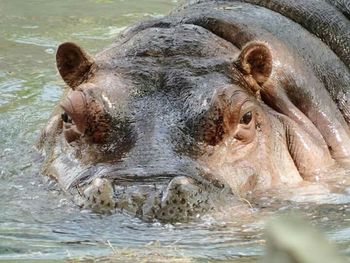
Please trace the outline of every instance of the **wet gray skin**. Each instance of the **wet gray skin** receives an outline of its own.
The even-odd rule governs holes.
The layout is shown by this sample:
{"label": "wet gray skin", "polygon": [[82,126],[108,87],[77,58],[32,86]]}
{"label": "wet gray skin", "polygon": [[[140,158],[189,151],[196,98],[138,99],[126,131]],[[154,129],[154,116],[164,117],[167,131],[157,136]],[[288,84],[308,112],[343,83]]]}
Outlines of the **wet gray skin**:
{"label": "wet gray skin", "polygon": [[[325,172],[347,166],[350,157],[349,104],[349,42],[349,22],[341,10],[325,1],[322,5],[302,4],[300,0],[278,13],[282,0],[270,5],[262,1],[200,1],[185,5],[164,18],[140,23],[124,31],[112,45],[92,58],[76,44],[66,43],[59,46],[56,56],[58,70],[68,86],[65,94],[42,133],[38,148],[44,153],[43,173],[57,180],[62,189],[74,194],[79,205],[103,212],[122,209],[145,219],[157,219],[167,221],[185,220],[223,206],[231,206],[274,188],[295,187],[307,181],[323,180]],[[327,20],[321,27],[314,26],[312,18],[308,29],[296,23],[313,12],[313,8],[329,10],[325,13],[345,26],[332,31],[332,23]]]}

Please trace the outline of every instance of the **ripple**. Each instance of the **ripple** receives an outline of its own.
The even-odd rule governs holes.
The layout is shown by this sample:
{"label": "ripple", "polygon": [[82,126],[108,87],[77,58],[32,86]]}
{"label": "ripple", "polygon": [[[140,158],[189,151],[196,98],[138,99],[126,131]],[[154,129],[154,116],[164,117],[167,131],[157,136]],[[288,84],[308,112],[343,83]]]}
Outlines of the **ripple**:
{"label": "ripple", "polygon": [[119,33],[123,31],[126,27],[119,27],[110,26],[106,27],[100,27],[89,29],[89,31],[82,32],[78,32],[71,34],[74,36],[80,39],[90,39],[103,40],[114,39]]}
{"label": "ripple", "polygon": [[55,48],[58,46],[59,42],[52,39],[46,38],[39,36],[18,36],[14,35],[16,36],[12,36],[9,40],[14,42],[17,43],[29,45],[33,45],[48,48]]}

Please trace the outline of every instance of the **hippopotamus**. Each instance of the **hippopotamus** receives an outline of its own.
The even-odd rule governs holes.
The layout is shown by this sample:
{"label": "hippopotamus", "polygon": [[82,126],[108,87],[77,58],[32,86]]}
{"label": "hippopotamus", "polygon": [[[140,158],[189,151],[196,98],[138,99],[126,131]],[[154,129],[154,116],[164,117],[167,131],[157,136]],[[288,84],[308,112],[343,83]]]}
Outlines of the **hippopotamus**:
{"label": "hippopotamus", "polygon": [[56,53],[57,68],[67,88],[40,137],[38,147],[44,155],[42,173],[54,179],[63,190],[75,196],[79,205],[97,212],[125,211],[147,220],[174,221],[184,220],[213,211],[220,205],[232,206],[273,189],[287,189],[304,183],[323,180],[335,169],[347,169],[350,159],[350,27],[348,2],[325,0],[201,0],[187,2],[164,17],[138,23],[124,30],[112,44],[93,57],[76,43],[67,42],[60,45]]}

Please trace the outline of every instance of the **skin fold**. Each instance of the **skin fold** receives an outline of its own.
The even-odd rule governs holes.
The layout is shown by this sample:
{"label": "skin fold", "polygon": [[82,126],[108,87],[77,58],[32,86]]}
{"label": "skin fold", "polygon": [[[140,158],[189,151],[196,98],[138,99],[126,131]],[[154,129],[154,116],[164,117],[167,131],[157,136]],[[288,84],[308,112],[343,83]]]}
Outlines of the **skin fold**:
{"label": "skin fold", "polygon": [[[270,189],[282,189],[325,178],[329,172],[346,166],[350,159],[349,107],[348,103],[350,74],[348,65],[349,49],[339,41],[349,38],[347,28],[330,29],[334,18],[345,24],[349,22],[340,10],[326,2],[316,7],[312,0],[305,5],[299,1],[283,10],[284,1],[248,1],[197,1],[184,5],[163,18],[139,23],[125,30],[114,43],[93,57],[76,44],[67,42],[60,45],[56,54],[57,68],[68,88],[42,133],[37,147],[45,155],[42,172],[57,181],[62,189],[74,195],[78,204],[99,212],[109,212],[122,209],[147,220],[180,221],[214,210],[221,206],[239,206],[243,199],[249,199]],[[307,27],[299,21],[304,15],[325,7],[330,17],[321,27]],[[310,22],[317,22],[319,18],[310,16]]]}

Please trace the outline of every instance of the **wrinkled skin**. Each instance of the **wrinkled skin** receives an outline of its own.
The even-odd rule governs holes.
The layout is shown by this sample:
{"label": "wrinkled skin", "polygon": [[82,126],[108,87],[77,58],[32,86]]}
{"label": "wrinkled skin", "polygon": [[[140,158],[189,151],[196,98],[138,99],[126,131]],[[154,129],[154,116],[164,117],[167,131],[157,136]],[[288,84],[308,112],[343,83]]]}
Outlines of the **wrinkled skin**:
{"label": "wrinkled skin", "polygon": [[[271,189],[293,187],[306,181],[314,181],[326,177],[328,171],[347,165],[350,159],[349,62],[349,37],[349,21],[343,11],[325,1],[319,5],[310,0],[307,5],[300,0],[283,10],[283,1],[201,1],[185,5],[164,18],[141,23],[126,30],[117,41],[92,58],[76,44],[66,43],[59,46],[56,57],[58,70],[68,87],[60,103],[42,134],[39,147],[45,156],[43,173],[54,178],[62,188],[78,196],[80,204],[96,211],[112,211],[122,208],[143,218],[171,221],[184,220],[224,205],[233,206],[257,194]],[[322,27],[316,26],[319,18],[310,16],[314,8],[328,10]],[[304,16],[310,17],[310,28],[304,28],[296,22],[302,21]],[[338,24],[346,27],[331,28],[334,18]]]}

